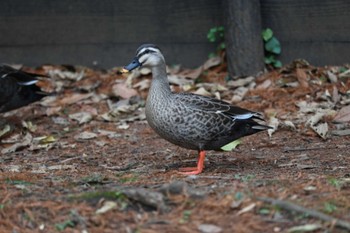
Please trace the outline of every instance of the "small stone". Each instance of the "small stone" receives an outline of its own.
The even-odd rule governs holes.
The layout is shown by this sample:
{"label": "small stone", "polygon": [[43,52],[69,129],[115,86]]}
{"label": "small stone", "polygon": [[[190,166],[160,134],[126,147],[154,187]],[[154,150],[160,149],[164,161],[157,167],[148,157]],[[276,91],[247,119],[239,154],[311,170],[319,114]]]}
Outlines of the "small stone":
{"label": "small stone", "polygon": [[198,226],[198,230],[202,233],[218,233],[222,232],[222,228],[212,224],[202,224]]}
{"label": "small stone", "polygon": [[97,136],[97,134],[91,132],[85,131],[79,134],[74,137],[77,140],[88,140],[94,138],[98,137]]}

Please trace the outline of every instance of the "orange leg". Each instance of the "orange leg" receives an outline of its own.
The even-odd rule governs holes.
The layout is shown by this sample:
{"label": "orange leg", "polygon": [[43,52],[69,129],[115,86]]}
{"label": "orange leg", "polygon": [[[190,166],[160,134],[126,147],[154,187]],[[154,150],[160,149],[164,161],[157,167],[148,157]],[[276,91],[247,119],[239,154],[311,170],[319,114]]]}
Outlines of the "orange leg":
{"label": "orange leg", "polygon": [[205,151],[203,150],[201,151],[199,151],[197,166],[198,167],[192,167],[180,168],[180,173],[186,175],[196,175],[201,173],[204,167],[205,153]]}

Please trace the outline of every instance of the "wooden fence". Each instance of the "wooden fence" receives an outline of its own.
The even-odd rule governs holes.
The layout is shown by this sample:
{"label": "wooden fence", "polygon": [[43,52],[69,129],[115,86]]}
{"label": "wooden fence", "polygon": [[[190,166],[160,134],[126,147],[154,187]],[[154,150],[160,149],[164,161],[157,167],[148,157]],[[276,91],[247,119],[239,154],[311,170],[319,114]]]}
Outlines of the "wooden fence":
{"label": "wooden fence", "polygon": [[[124,65],[132,58],[138,45],[145,42],[157,43],[164,51],[168,64],[181,64],[187,67],[194,67],[204,63],[209,53],[215,50],[215,45],[207,41],[206,34],[210,28],[216,26],[224,24],[223,1],[219,0],[171,0],[167,1],[157,0],[130,0],[126,1],[118,0],[62,0],[58,1],[50,0],[2,0],[0,10],[0,63],[19,63],[32,66],[48,63],[61,64],[78,64],[90,66],[96,65],[105,68]],[[280,57],[281,62],[287,63],[297,58],[303,58],[316,65],[341,64],[350,63],[350,1],[344,0],[260,0],[261,28],[271,27],[282,44],[282,53]]]}

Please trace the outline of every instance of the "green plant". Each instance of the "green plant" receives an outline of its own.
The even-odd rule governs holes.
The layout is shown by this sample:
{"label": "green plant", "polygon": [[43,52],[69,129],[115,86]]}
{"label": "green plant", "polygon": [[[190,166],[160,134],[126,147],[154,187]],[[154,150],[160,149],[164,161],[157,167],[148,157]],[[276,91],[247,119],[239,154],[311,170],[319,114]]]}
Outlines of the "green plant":
{"label": "green plant", "polygon": [[[209,42],[216,43],[218,43],[217,49],[217,53],[219,53],[224,50],[225,50],[226,46],[224,40],[224,28],[223,26],[220,26],[211,28],[210,29],[207,34],[207,38]],[[210,55],[209,53],[209,57],[211,57],[215,56],[215,53],[211,53]]]}
{"label": "green plant", "polygon": [[93,173],[88,176],[84,177],[81,178],[80,183],[92,185],[102,184],[105,178],[104,176],[98,173]]}
{"label": "green plant", "polygon": [[337,206],[334,204],[330,202],[325,202],[324,205],[324,211],[327,213],[332,213],[337,210]]}
{"label": "green plant", "polygon": [[71,220],[68,220],[64,221],[65,222],[55,224],[55,228],[59,231],[64,231],[67,227],[74,228],[76,224],[76,223]]}
{"label": "green plant", "polygon": [[269,28],[266,28],[266,29],[262,31],[262,36],[264,43],[265,56],[264,60],[265,64],[270,65],[271,65],[276,68],[278,68],[282,67],[282,65],[281,61],[277,60],[276,57],[278,55],[281,53],[281,45],[278,39],[273,35],[273,31]]}
{"label": "green plant", "polygon": [[9,178],[7,178],[5,182],[8,184],[15,185],[32,185],[32,183],[27,181],[19,180],[12,180]]}
{"label": "green plant", "polygon": [[255,179],[255,175],[251,174],[243,175],[239,174],[235,174],[234,177],[234,178],[243,182],[246,183],[253,179],[254,177]]}
{"label": "green plant", "polygon": [[264,215],[269,215],[270,213],[270,209],[268,208],[262,207],[264,208],[260,208],[258,211],[259,214]]}
{"label": "green plant", "polygon": [[340,190],[344,184],[342,181],[336,178],[332,177],[331,177],[327,179],[329,184],[333,186],[338,190]]}
{"label": "green plant", "polygon": [[238,201],[243,199],[244,198],[244,194],[241,192],[236,192],[234,196],[235,200],[239,200]]}
{"label": "green plant", "polygon": [[179,223],[183,224],[184,223],[188,222],[190,217],[192,213],[191,210],[184,210],[182,214],[182,217],[179,221]]}

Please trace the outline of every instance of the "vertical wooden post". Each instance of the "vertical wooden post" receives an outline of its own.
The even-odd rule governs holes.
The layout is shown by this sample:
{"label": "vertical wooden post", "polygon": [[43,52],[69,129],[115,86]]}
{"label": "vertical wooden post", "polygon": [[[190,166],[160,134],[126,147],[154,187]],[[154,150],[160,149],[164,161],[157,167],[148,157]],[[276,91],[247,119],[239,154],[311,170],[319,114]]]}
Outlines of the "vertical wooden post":
{"label": "vertical wooden post", "polygon": [[224,14],[225,38],[229,75],[233,78],[237,76],[249,75],[253,75],[264,69],[264,55],[263,44],[261,35],[262,29],[261,23],[260,0],[223,0]]}

